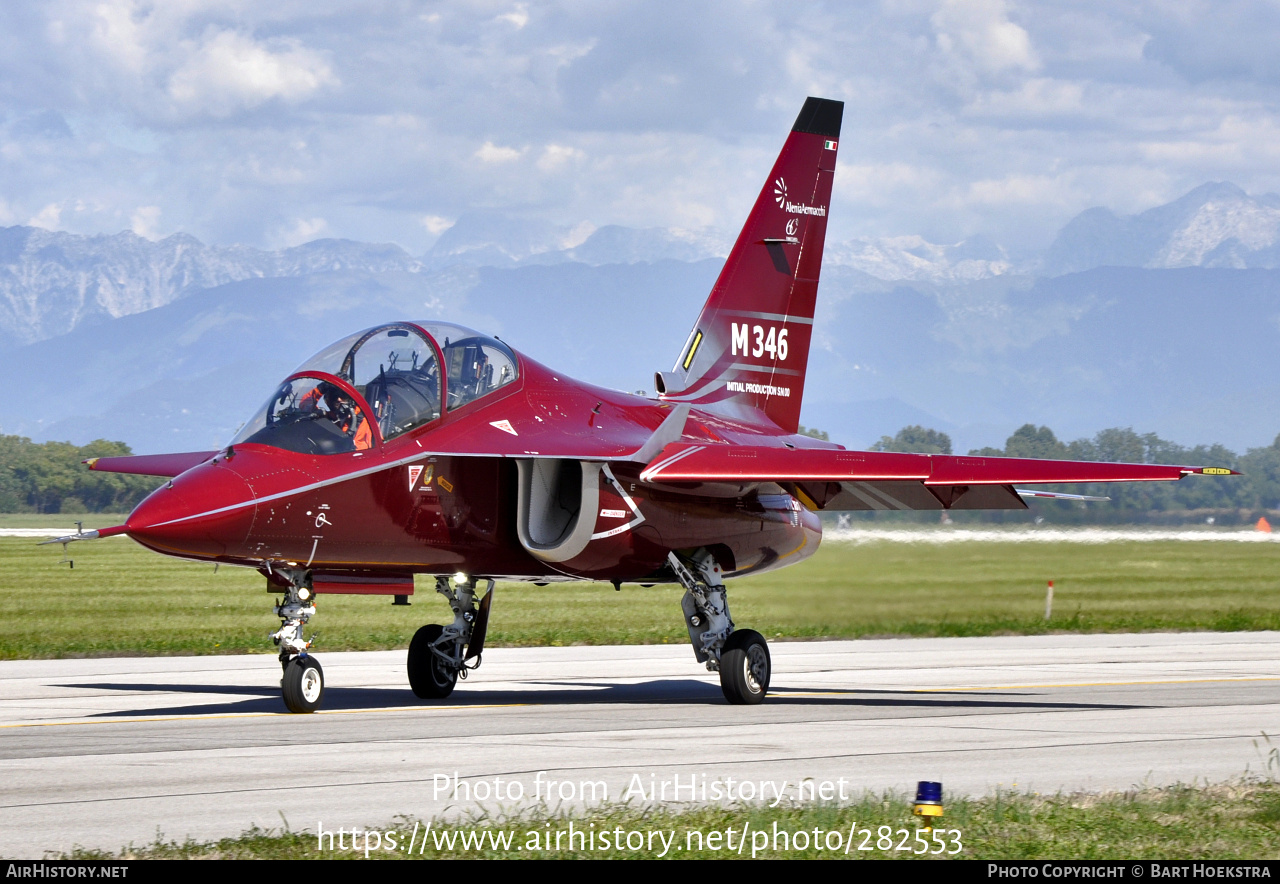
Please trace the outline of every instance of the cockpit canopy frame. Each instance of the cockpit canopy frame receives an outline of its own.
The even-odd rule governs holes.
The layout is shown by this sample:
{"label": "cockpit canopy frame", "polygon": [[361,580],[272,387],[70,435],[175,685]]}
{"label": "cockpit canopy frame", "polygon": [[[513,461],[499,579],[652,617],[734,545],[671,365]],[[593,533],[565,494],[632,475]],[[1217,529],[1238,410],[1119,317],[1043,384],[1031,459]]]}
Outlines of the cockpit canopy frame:
{"label": "cockpit canopy frame", "polygon": [[[518,357],[503,343],[461,326],[436,322],[392,322],[375,326],[336,341],[310,357],[291,374],[262,409],[241,430],[232,444],[256,442],[312,453],[335,453],[371,447],[437,421],[446,413],[454,413],[519,379]],[[352,441],[347,449],[334,440],[320,446],[304,432],[297,440],[275,428],[277,413],[298,416],[284,408],[290,383],[303,378],[325,379],[356,399],[360,420],[335,419],[328,421]],[[324,396],[313,387],[313,400]],[[328,418],[328,411],[321,408],[318,415]],[[369,426],[360,430],[362,419]]]}
{"label": "cockpit canopy frame", "polygon": [[271,398],[240,431],[231,444],[256,443],[304,454],[325,455],[367,450],[382,442],[376,423],[368,419],[372,411],[362,395],[344,379],[325,372],[294,372],[280,384]]}

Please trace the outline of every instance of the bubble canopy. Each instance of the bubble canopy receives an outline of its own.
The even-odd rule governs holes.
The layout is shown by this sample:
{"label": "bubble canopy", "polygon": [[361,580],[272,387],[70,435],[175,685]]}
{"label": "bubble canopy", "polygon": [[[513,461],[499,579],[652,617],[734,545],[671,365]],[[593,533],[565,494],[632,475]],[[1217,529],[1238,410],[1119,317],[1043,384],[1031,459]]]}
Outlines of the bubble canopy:
{"label": "bubble canopy", "polygon": [[518,359],[504,343],[461,326],[437,322],[399,323],[375,326],[342,339],[320,350],[296,369],[232,441],[232,445],[253,442],[307,454],[334,454],[365,449],[438,419],[443,411],[454,411],[491,394],[518,379]]}

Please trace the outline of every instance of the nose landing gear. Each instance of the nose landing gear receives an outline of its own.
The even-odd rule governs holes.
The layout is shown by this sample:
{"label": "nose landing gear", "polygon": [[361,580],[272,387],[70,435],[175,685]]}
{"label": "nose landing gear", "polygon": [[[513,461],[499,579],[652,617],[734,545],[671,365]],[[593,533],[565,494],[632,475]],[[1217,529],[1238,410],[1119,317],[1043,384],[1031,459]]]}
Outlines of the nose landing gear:
{"label": "nose landing gear", "polygon": [[319,662],[307,653],[312,641],[303,639],[303,627],[316,612],[310,572],[287,573],[289,584],[283,600],[274,607],[275,614],[281,618],[281,628],[270,637],[280,649],[279,658],[282,668],[281,690],[285,705],[292,713],[310,713],[316,711],[322,703],[324,688],[324,674]]}

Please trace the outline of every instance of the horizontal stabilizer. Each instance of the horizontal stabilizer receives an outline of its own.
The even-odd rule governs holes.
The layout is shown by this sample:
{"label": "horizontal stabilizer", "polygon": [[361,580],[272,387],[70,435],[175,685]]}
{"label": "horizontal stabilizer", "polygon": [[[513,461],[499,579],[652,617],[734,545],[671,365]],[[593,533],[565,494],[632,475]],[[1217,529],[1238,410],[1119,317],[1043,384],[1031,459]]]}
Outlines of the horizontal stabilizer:
{"label": "horizontal stabilizer", "polygon": [[1083,500],[1106,499],[1018,489],[1012,485],[1113,482],[1176,481],[1189,474],[1232,475],[1233,471],[1210,467],[953,456],[816,449],[798,449],[681,443],[668,446],[641,474],[641,480],[652,483],[769,482],[792,486],[805,505],[814,510],[896,509],[901,510],[1026,508],[1022,496]]}
{"label": "horizontal stabilizer", "polygon": [[985,484],[993,485],[1104,482],[1172,481],[1189,474],[1231,474],[1235,472],[1206,467],[1006,458],[974,457],[824,449],[802,449],[681,443],[667,446],[640,476],[648,482],[777,481],[829,480],[834,481],[900,480],[913,479],[928,485]]}

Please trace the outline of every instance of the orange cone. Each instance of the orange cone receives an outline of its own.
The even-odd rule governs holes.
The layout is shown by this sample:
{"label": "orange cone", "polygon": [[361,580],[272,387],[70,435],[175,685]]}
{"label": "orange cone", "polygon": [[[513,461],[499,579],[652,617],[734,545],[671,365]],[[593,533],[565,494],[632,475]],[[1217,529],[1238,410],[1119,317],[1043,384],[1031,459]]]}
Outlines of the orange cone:
{"label": "orange cone", "polygon": [[1255,527],[1256,531],[1267,533],[1272,533],[1272,527],[1265,517],[1260,517]]}

